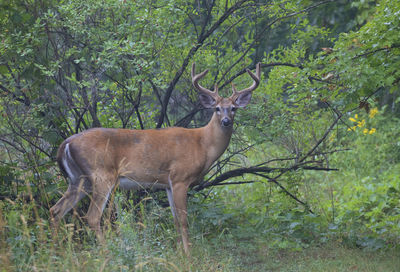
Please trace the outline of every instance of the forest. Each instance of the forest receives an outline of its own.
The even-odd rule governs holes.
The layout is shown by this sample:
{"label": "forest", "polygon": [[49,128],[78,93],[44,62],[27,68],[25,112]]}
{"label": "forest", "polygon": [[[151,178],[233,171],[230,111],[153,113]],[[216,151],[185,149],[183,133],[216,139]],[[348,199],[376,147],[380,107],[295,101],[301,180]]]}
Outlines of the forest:
{"label": "forest", "polygon": [[[0,271],[400,271],[400,0],[199,0],[193,1],[135,0],[0,0]],[[260,62],[261,80],[248,105],[237,111],[229,147],[209,170],[188,192],[188,214],[191,249],[190,257],[182,252],[165,190],[114,190],[105,208],[101,223],[105,238],[104,244],[99,242],[84,218],[91,200],[87,196],[63,218],[57,232],[51,227],[50,210],[66,191],[68,183],[56,163],[57,149],[70,136],[95,127],[143,130],[174,127],[195,128],[204,127],[210,120],[214,111],[201,106],[198,91],[192,86],[191,67],[194,62],[198,71],[210,70],[200,83],[209,89],[218,84],[220,96],[230,97],[232,82],[239,90],[250,86],[253,80],[246,71],[254,71]]]}

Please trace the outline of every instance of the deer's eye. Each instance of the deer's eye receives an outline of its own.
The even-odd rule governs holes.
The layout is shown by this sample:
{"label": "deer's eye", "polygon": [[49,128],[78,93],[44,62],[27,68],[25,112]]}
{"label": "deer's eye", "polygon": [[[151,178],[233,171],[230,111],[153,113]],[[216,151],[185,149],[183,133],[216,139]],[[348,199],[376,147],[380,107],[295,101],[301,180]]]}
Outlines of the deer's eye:
{"label": "deer's eye", "polygon": [[221,110],[222,109],[218,106],[219,107],[215,107],[217,108],[215,109],[218,114]]}
{"label": "deer's eye", "polygon": [[234,112],[238,109],[236,107],[232,107],[231,110],[233,112]]}

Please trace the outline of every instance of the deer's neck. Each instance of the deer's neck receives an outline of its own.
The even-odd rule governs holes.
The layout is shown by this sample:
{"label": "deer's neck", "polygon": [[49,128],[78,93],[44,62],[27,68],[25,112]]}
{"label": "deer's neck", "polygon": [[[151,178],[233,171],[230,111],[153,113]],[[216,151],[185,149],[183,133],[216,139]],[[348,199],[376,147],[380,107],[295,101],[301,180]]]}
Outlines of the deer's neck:
{"label": "deer's neck", "polygon": [[222,128],[219,119],[216,113],[214,113],[210,121],[203,129],[203,141],[208,151],[208,158],[211,164],[221,156],[224,152],[228,146],[231,138],[232,132],[232,127]]}

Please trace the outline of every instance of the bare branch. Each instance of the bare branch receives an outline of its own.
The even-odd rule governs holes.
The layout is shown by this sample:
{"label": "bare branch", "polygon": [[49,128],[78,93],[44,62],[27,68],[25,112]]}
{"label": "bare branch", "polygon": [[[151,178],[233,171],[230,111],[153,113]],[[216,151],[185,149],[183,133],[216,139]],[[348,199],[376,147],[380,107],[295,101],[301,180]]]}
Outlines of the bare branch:
{"label": "bare branch", "polygon": [[210,187],[223,182],[224,181],[236,177],[243,176],[246,174],[253,174],[257,175],[271,173],[275,172],[279,172],[280,174],[273,178],[276,179],[284,173],[300,169],[308,170],[323,171],[339,171],[335,168],[330,168],[315,166],[307,166],[307,164],[315,163],[315,161],[308,161],[310,162],[298,163],[293,165],[289,167],[246,167],[234,169],[223,173],[212,180],[201,183],[199,185],[195,186],[194,190],[199,191],[205,188]]}
{"label": "bare branch", "polygon": [[310,213],[314,214],[314,212],[309,208],[308,204],[307,204],[299,199],[294,195],[288,191],[285,187],[278,182],[277,179],[269,177],[265,175],[261,174],[257,174],[257,175],[265,178],[269,181],[274,183],[286,194],[292,198],[296,201],[304,206]]}
{"label": "bare branch", "polygon": [[200,35],[198,39],[197,44],[192,47],[184,59],[179,70],[176,73],[173,79],[170,83],[166,90],[166,94],[164,96],[162,103],[162,107],[161,111],[156,127],[160,128],[163,124],[170,98],[175,87],[180,78],[188,65],[190,60],[198,50],[198,49],[202,47],[205,40],[209,38],[209,37],[228,17],[237,10],[241,8],[242,4],[250,0],[241,0],[236,3],[231,7],[227,10],[224,13],[210,28],[209,30]]}
{"label": "bare branch", "polygon": [[[225,72],[222,76],[220,81],[225,77],[228,72],[232,70],[232,68],[236,66],[259,41],[260,39],[264,37],[265,32],[271,27],[278,22],[282,21],[282,20],[290,18],[300,14],[308,12],[313,9],[319,6],[327,3],[337,1],[335,0],[325,0],[327,1],[322,1],[315,4],[307,7],[302,10],[285,15],[277,18],[273,20],[269,23],[258,33],[257,34],[253,41],[248,47],[241,55]],[[228,83],[232,82],[232,77],[230,80],[222,85],[221,88],[225,87]],[[234,77],[235,78],[238,76]],[[219,81],[218,84],[220,83]]]}
{"label": "bare branch", "polygon": [[329,127],[325,132],[324,134],[317,142],[310,151],[305,154],[307,155],[305,155],[301,158],[299,160],[300,163],[304,161],[306,159],[311,155],[313,154],[313,153],[326,138],[332,130],[336,125],[339,120],[341,119],[342,115],[343,114],[339,114],[332,124]]}

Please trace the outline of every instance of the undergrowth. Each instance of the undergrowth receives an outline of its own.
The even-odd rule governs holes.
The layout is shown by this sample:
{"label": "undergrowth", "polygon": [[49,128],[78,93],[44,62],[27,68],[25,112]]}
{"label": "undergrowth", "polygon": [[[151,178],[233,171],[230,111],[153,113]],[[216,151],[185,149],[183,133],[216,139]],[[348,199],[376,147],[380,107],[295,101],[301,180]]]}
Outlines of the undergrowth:
{"label": "undergrowth", "polygon": [[[374,133],[365,133],[361,128],[351,129],[343,136],[334,135],[337,141],[346,141],[350,149],[330,156],[330,163],[341,170],[329,173],[313,172],[302,172],[290,173],[281,179],[285,186],[297,194],[308,206],[301,205],[283,193],[274,185],[263,180],[242,186],[228,186],[210,189],[205,199],[201,194],[190,195],[189,200],[189,219],[192,248],[191,258],[186,258],[177,242],[177,237],[170,209],[160,201],[166,195],[151,195],[138,202],[126,198],[124,193],[118,192],[104,214],[102,223],[106,239],[104,244],[98,243],[82,217],[86,203],[82,202],[76,211],[68,213],[56,232],[49,227],[48,207],[41,206],[42,200],[36,200],[27,186],[24,194],[20,194],[12,200],[5,198],[0,201],[0,271],[256,271],[397,271],[400,266],[400,174],[399,120],[377,114],[365,123],[375,129]],[[47,195],[50,202],[54,202],[57,197],[51,192]],[[359,119],[368,117],[360,114]]]}
{"label": "undergrowth", "polygon": [[[49,227],[48,217],[43,216],[35,217],[33,209],[38,209],[39,214],[47,214],[40,207],[36,207],[30,202],[5,200],[1,203],[0,216],[1,237],[0,241],[1,249],[1,271],[319,271],[378,271],[391,271],[400,265],[400,252],[393,249],[380,250],[371,252],[349,246],[332,236],[325,240],[312,236],[313,240],[305,241],[299,233],[320,230],[310,229],[312,218],[301,227],[293,222],[294,218],[279,217],[282,225],[277,226],[277,218],[262,224],[253,224],[252,220],[245,222],[245,215],[237,217],[224,215],[225,204],[218,199],[204,201],[198,196],[192,197],[190,205],[190,228],[192,244],[191,258],[187,258],[176,242],[177,238],[169,208],[162,207],[150,197],[126,210],[119,207],[125,200],[121,195],[117,195],[113,211],[115,219],[110,222],[105,214],[103,225],[105,240],[103,244],[97,242],[93,234],[75,212],[66,217],[65,222],[55,231]],[[340,268],[330,270],[325,262]],[[296,212],[300,218],[310,216]]]}

